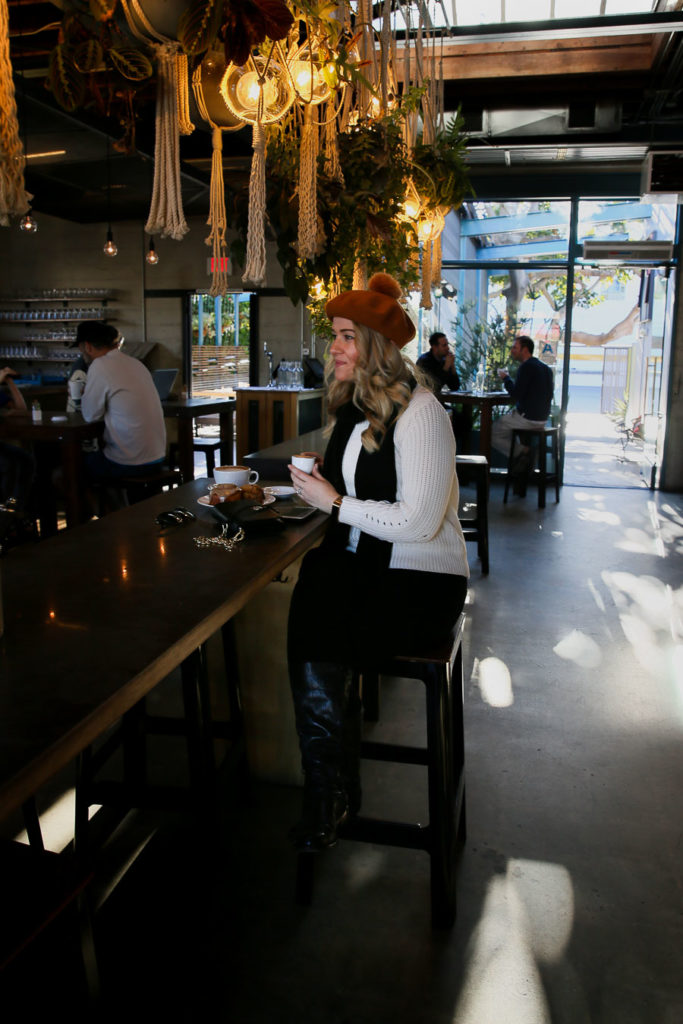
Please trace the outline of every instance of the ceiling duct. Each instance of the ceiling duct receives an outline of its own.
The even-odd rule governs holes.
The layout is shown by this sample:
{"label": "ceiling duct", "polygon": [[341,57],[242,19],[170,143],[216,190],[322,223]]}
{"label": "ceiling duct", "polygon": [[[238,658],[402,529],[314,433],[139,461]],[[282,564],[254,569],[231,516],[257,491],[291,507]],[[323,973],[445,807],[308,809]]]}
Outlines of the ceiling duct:
{"label": "ceiling duct", "polygon": [[[489,138],[543,136],[582,134],[590,133],[597,134],[616,132],[621,128],[621,105],[613,102],[597,102],[544,108],[492,109],[482,110],[481,135]],[[472,130],[472,136],[480,133]]]}

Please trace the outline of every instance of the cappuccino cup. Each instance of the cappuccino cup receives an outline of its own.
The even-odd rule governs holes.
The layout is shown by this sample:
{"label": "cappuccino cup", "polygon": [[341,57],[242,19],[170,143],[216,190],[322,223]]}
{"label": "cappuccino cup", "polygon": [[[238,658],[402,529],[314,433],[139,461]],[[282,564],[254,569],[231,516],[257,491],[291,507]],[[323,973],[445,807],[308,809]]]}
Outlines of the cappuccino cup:
{"label": "cappuccino cup", "polygon": [[255,470],[251,470],[245,466],[217,466],[214,470],[214,479],[216,484],[233,484],[237,486],[243,486],[247,484],[255,484],[259,479],[259,473]]}
{"label": "cappuccino cup", "polygon": [[311,474],[315,465],[317,458],[316,453],[307,452],[304,452],[291,456],[291,464],[304,473]]}

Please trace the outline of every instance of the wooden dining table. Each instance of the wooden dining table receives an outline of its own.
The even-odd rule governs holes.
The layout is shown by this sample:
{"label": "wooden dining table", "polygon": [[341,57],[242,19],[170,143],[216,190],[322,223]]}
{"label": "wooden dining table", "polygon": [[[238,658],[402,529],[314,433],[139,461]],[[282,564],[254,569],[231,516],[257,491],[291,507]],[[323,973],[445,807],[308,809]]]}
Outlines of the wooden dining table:
{"label": "wooden dining table", "polygon": [[180,397],[163,400],[162,406],[165,417],[177,420],[178,464],[184,481],[188,482],[194,479],[194,420],[201,416],[218,415],[219,421],[220,453],[222,465],[231,465],[233,461],[233,421],[236,402],[234,397],[225,398],[217,397]]}
{"label": "wooden dining table", "polygon": [[479,454],[486,457],[490,467],[491,461],[491,439],[492,435],[493,407],[501,405],[511,405],[511,400],[509,395],[506,391],[488,392],[481,394],[463,391],[442,391],[440,397],[447,404],[461,404],[478,408],[480,412]]}
{"label": "wooden dining table", "polygon": [[[203,644],[282,571],[320,538],[329,517],[317,512],[304,521],[289,521],[281,532],[247,539],[230,552],[218,546],[198,547],[194,539],[216,537],[218,527],[210,509],[198,503],[206,489],[206,481],[198,480],[118,511],[39,544],[15,549],[0,563],[4,624],[0,647],[0,816],[5,816],[25,803],[40,787],[74,759]],[[196,521],[162,530],[155,521],[158,514],[180,504],[196,513]]]}
{"label": "wooden dining table", "polygon": [[89,515],[85,497],[82,451],[82,442],[100,437],[103,430],[103,423],[99,421],[87,423],[79,412],[51,413],[44,412],[42,421],[34,422],[30,416],[9,415],[0,417],[0,440],[28,442],[33,446],[37,469],[37,483],[35,490],[41,527],[41,537],[48,537],[57,533],[57,517],[52,475],[57,466],[61,467],[63,495],[67,527],[72,528],[86,521]]}

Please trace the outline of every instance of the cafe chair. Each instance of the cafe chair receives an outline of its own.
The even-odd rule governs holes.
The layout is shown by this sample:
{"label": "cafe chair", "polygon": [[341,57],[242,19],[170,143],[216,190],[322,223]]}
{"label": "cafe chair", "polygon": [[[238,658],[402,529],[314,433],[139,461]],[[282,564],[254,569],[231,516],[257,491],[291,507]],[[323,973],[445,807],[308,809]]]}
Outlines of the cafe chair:
{"label": "cafe chair", "polygon": [[[464,619],[462,614],[448,639],[430,649],[396,657],[380,668],[378,673],[423,682],[425,689],[427,728],[427,742],[425,747],[365,740],[361,744],[361,758],[427,766],[429,820],[426,825],[356,816],[339,828],[339,838],[426,851],[430,857],[430,885],[432,927],[451,927],[456,917],[456,894],[455,873],[457,845],[465,841],[466,833],[462,642]],[[311,903],[316,856],[309,853],[298,853],[296,897],[300,904],[306,905]]]}
{"label": "cafe chair", "polygon": [[[517,482],[517,493],[525,497],[528,484],[536,484],[538,491],[538,509],[546,508],[546,488],[550,485],[554,486],[556,503],[560,501],[559,494],[560,473],[559,464],[559,426],[553,426],[537,430],[513,429],[511,439],[504,493],[503,504],[507,503],[510,484]],[[514,470],[516,440],[530,449],[530,459],[527,473],[523,479],[516,477]],[[548,470],[549,460],[552,466]]]}

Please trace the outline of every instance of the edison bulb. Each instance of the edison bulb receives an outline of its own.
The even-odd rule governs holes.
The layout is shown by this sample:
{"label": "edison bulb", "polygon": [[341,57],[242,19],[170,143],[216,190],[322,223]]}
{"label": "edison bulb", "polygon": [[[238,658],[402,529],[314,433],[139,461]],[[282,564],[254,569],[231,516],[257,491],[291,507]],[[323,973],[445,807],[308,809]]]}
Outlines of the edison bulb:
{"label": "edison bulb", "polygon": [[104,254],[110,257],[114,257],[118,254],[118,249],[116,245],[113,240],[112,233],[110,230],[107,234],[107,238],[105,243],[103,249]]}
{"label": "edison bulb", "polygon": [[19,225],[21,231],[28,233],[35,233],[38,229],[38,225],[36,221],[29,212],[21,220]]}
{"label": "edison bulb", "polygon": [[268,110],[275,103],[277,96],[277,87],[275,82],[272,78],[268,78],[264,81],[260,81],[256,72],[247,72],[238,81],[236,87],[236,96],[245,109],[255,109],[258,105],[261,92],[263,92],[263,104],[264,110]]}

